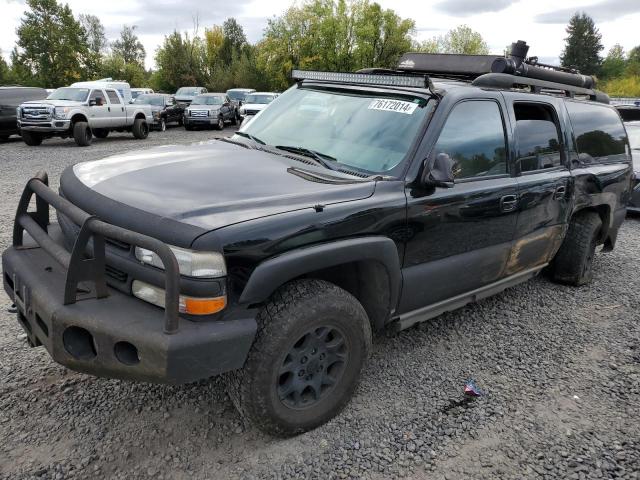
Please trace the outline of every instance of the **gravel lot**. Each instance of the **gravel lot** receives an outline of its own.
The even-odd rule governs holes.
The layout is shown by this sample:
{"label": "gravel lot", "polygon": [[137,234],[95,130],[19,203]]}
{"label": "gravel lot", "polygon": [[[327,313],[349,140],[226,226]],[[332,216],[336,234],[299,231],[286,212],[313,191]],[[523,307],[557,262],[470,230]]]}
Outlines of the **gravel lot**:
{"label": "gravel lot", "polygon": [[[597,255],[593,285],[577,289],[556,285],[541,277],[502,294],[396,335],[374,338],[373,354],[354,400],[338,418],[314,431],[289,440],[270,438],[243,424],[216,379],[179,387],[156,386],[93,378],[54,364],[43,349],[28,349],[5,295],[0,293],[0,478],[201,478],[216,479],[239,478],[359,478],[382,479],[404,477],[419,479],[640,478],[640,249],[640,220],[631,218],[623,226],[615,252]],[[55,185],[64,166],[151,144],[199,142],[217,135],[214,131],[188,132],[175,128],[161,134],[153,131],[148,141],[138,141],[124,134],[97,141],[89,148],[77,148],[71,140],[48,140],[39,148],[29,148],[18,140],[0,145],[0,248],[9,244],[14,210],[25,181],[39,169],[46,169]],[[474,378],[487,395],[468,402],[462,399],[466,379]]]}

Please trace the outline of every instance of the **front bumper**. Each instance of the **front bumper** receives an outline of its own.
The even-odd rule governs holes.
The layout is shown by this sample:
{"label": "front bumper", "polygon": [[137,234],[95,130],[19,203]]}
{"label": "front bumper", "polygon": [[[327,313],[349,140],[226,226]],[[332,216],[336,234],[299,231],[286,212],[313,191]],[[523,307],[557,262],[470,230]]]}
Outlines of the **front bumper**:
{"label": "front bumper", "polygon": [[218,117],[188,117],[184,116],[184,125],[216,125],[218,122]]}
{"label": "front bumper", "polygon": [[[170,329],[167,321],[169,309],[161,309],[120,291],[92,281],[79,270],[75,250],[70,256],[62,247],[61,238],[56,238],[56,225],[48,225],[46,234],[32,225],[46,217],[34,212],[30,221],[21,212],[23,203],[21,199],[15,228],[25,227],[34,239],[22,239],[22,231],[14,232],[14,245],[2,253],[3,281],[5,290],[17,307],[18,320],[25,331],[32,346],[44,346],[55,361],[72,369],[99,376],[163,383],[183,383],[205,378],[239,368],[243,365],[254,338],[257,326],[253,312],[240,307],[228,308],[222,319],[197,322],[178,316]],[[25,192],[33,185],[38,202],[47,201],[66,214],[78,214],[52,192],[37,184],[38,179],[30,181]],[[100,221],[88,219],[82,227],[88,231],[100,231]],[[94,261],[99,255],[80,261],[82,265]],[[78,279],[82,280],[69,291],[69,285]],[[23,196],[26,206],[31,196]],[[104,271],[98,273],[104,277]]]}
{"label": "front bumper", "polygon": [[52,119],[51,121],[40,123],[18,120],[18,128],[23,131],[27,131],[47,133],[65,133],[70,130],[71,120],[64,120]]}

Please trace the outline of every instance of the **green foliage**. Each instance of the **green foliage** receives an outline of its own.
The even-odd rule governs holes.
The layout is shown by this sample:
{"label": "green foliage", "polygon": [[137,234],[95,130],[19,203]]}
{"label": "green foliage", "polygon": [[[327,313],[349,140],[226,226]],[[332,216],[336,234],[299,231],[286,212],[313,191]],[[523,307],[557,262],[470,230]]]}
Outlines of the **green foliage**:
{"label": "green foliage", "polygon": [[81,14],[77,19],[83,30],[88,49],[86,69],[87,76],[91,78],[97,76],[100,72],[103,54],[106,49],[108,44],[105,33],[105,29],[100,20],[97,16]]}
{"label": "green foliage", "polygon": [[157,70],[151,79],[153,88],[160,91],[175,92],[180,86],[204,86],[205,72],[203,66],[206,55],[206,44],[198,36],[192,39],[186,34],[175,31],[166,37],[156,52],[155,58]]}
{"label": "green foliage", "polygon": [[627,76],[613,79],[605,83],[601,87],[602,90],[612,97],[640,97],[640,76],[635,75],[633,76]]}
{"label": "green foliage", "polygon": [[109,77],[114,79],[127,81],[133,87],[146,87],[148,83],[147,73],[142,66],[137,63],[128,63],[119,54],[113,53],[104,57],[101,64],[98,77],[103,78]]}
{"label": "green foliage", "polygon": [[626,57],[622,45],[616,44],[610,50],[602,63],[600,77],[603,79],[607,79],[616,78],[622,76],[625,70],[627,63]]}
{"label": "green foliage", "polygon": [[600,54],[604,47],[601,42],[601,35],[595,25],[594,20],[585,13],[575,13],[572,17],[566,29],[567,35],[565,48],[560,57],[561,65],[565,67],[576,68],[582,73],[588,75],[595,75],[599,74],[602,61]]}
{"label": "green foliage", "polygon": [[5,85],[10,83],[10,76],[11,72],[7,63],[2,54],[1,49],[0,52],[0,85]]}
{"label": "green foliage", "polygon": [[414,49],[421,52],[430,53],[467,54],[476,55],[485,55],[489,53],[489,49],[487,44],[482,37],[480,33],[473,31],[468,25],[460,25],[443,36],[436,37],[414,45]]}
{"label": "green foliage", "polygon": [[12,64],[16,80],[26,84],[47,87],[58,87],[86,78],[87,68],[91,63],[85,30],[73,16],[69,7],[60,5],[54,0],[27,0],[28,9],[25,13],[17,30],[17,45],[12,54]]}
{"label": "green foliage", "polygon": [[144,47],[135,33],[136,26],[130,26],[124,25],[119,39],[113,42],[111,47],[114,54],[118,55],[127,63],[135,63],[143,67],[146,54]]}
{"label": "green foliage", "polygon": [[400,18],[391,10],[383,10],[378,3],[371,3],[367,0],[314,0],[289,8],[284,15],[269,20],[263,40],[258,44],[258,68],[266,73],[274,89],[285,89],[290,83],[288,76],[292,68],[351,71],[366,67],[394,67],[400,55],[409,50],[412,44],[411,36],[415,28],[413,20]]}

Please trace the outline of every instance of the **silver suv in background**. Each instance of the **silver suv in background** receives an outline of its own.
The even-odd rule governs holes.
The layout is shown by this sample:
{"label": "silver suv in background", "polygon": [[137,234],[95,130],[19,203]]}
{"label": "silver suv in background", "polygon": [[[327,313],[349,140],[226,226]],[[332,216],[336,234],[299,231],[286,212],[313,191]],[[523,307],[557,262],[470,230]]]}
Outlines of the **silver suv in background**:
{"label": "silver suv in background", "polygon": [[21,136],[27,145],[34,146],[40,145],[44,139],[54,137],[68,138],[72,136],[78,146],[87,146],[91,144],[93,136],[100,138],[106,138],[110,131],[130,131],[137,139],[144,139],[148,137],[149,127],[153,120],[149,105],[128,104],[119,91],[114,88],[107,88],[100,82],[91,85],[87,82],[80,87],[64,87],[56,90],[44,100],[24,102],[17,108],[17,121]]}
{"label": "silver suv in background", "polygon": [[280,94],[273,92],[255,92],[247,95],[243,104],[239,110],[239,114],[243,121],[243,123],[250,121],[252,117],[256,115],[270,104]]}

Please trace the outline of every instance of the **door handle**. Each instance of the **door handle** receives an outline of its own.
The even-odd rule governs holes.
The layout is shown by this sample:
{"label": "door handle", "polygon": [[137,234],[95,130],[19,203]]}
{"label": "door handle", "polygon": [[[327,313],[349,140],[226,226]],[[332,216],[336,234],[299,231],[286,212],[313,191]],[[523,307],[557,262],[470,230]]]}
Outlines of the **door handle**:
{"label": "door handle", "polygon": [[500,208],[502,212],[510,212],[514,211],[517,207],[518,199],[517,195],[513,194],[503,196],[500,200]]}
{"label": "door handle", "polygon": [[562,185],[557,187],[554,193],[554,197],[552,197],[556,200],[561,200],[565,198],[566,192],[567,191],[565,186]]}

